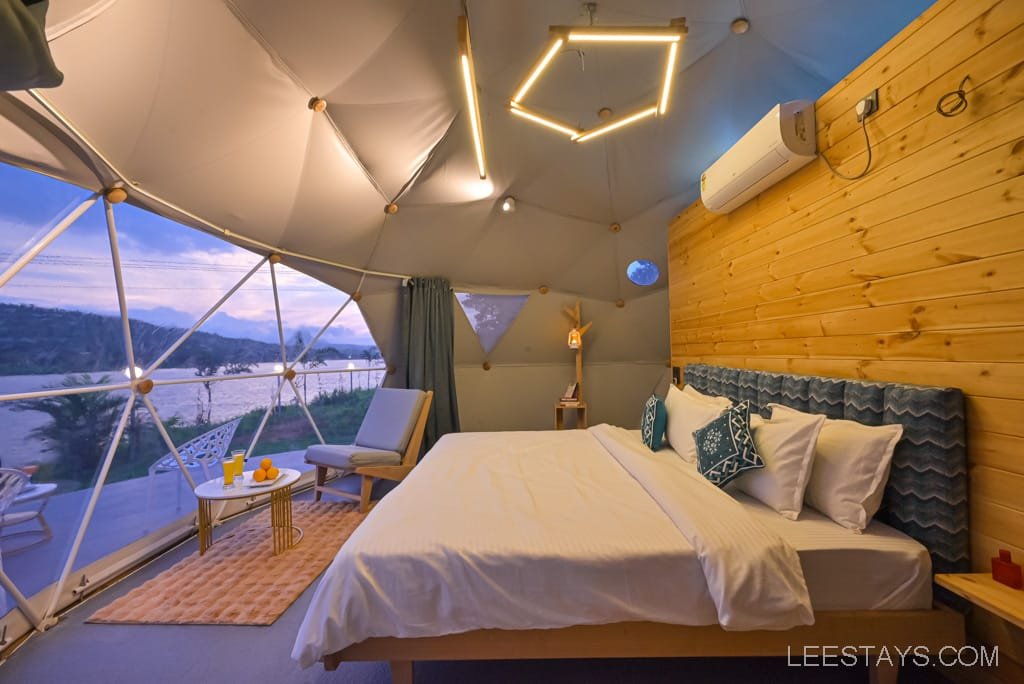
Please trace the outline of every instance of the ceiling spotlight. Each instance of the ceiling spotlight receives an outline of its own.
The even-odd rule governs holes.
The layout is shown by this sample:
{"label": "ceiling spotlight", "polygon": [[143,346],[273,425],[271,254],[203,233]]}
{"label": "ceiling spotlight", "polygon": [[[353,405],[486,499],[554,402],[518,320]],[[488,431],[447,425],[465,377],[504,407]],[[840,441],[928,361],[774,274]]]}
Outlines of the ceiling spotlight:
{"label": "ceiling spotlight", "polygon": [[512,196],[506,196],[503,200],[501,206],[501,210],[506,213],[514,213],[516,209],[516,199]]}
{"label": "ceiling spotlight", "polygon": [[738,35],[747,33],[750,28],[750,23],[748,19],[744,17],[738,17],[732,21],[730,27],[732,32]]}

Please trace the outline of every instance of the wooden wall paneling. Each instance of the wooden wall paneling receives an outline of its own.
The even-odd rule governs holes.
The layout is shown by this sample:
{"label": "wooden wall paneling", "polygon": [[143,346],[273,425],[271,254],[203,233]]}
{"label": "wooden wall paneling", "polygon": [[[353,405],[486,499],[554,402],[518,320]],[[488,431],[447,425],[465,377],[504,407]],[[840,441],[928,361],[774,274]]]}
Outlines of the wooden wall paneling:
{"label": "wooden wall paneling", "polygon": [[925,332],[918,331],[880,334],[876,335],[824,336],[801,338],[775,338],[752,340],[684,344],[683,349],[686,355],[769,356],[788,357],[866,359],[870,358],[915,361],[975,361],[1024,362],[1024,327]]}
{"label": "wooden wall paneling", "polygon": [[1015,556],[1019,555],[1024,557],[1024,548],[1020,547],[1008,542],[990,537],[979,532],[972,533],[972,556],[975,562],[975,568],[979,571],[990,570],[990,559],[998,555],[998,549],[1003,548],[1007,548]]}
{"label": "wooden wall paneling", "polygon": [[[874,157],[871,173],[853,183],[833,176],[820,159],[728,214],[715,216],[696,203],[673,220],[668,234],[670,319],[673,364],[703,362],[744,368],[961,387],[967,398],[973,565],[982,571],[1000,546],[1024,555],[1024,177],[1024,3],[1017,0],[940,0],[816,102],[818,149],[846,172],[860,170],[866,155],[861,129],[851,111],[856,100],[877,87],[882,108],[867,121]],[[975,638],[995,640],[1019,656],[1024,639],[982,615],[975,622]],[[968,110],[954,118],[939,117],[934,104],[968,75]]]}
{"label": "wooden wall paneling", "polygon": [[1024,402],[1006,398],[978,397],[967,397],[967,417],[969,429],[974,430],[982,430],[1020,437],[1024,437]]}
{"label": "wooden wall paneling", "polygon": [[[918,133],[919,126],[908,127],[928,117],[925,127],[941,128],[948,133],[988,115],[988,108],[1005,106],[1005,101],[1018,99],[1024,84],[1021,72],[1020,33],[1019,29],[995,41],[998,50],[985,49],[956,66],[953,72],[939,77],[913,95],[913,103],[901,103],[890,109],[885,107],[869,120],[869,129],[878,143],[883,143],[892,134],[887,131]],[[685,213],[677,221],[677,231],[670,239],[670,247],[685,236],[684,257],[688,250],[701,244],[702,237],[687,230],[687,226],[703,231],[705,239],[714,234],[714,230],[731,221],[741,221],[752,232],[775,220],[803,207],[805,201],[816,201],[844,187],[845,181],[833,177],[820,162],[814,170],[818,177],[811,183],[799,175],[783,180],[770,195],[763,195],[709,225],[688,221]],[[951,120],[932,116],[936,99],[959,83],[962,73],[972,73],[972,82],[968,87],[975,105],[962,115]],[[858,134],[847,139],[857,153],[849,159],[829,148],[829,156],[842,168],[848,162],[851,169],[863,165],[857,154],[863,156],[863,138]],[[902,141],[901,151],[912,145],[914,140]],[[882,154],[876,163],[876,170],[886,163]],[[922,84],[914,82],[910,87],[917,88]],[[890,124],[898,114],[900,119]]]}
{"label": "wooden wall paneling", "polygon": [[[934,33],[927,30],[916,33],[905,45],[918,48],[918,58],[906,51],[895,51],[881,68],[890,68],[891,78],[876,85],[868,85],[865,91],[844,90],[840,97],[821,104],[820,113],[829,124],[819,128],[819,141],[822,147],[829,147],[857,131],[859,125],[850,113],[856,101],[873,88],[879,88],[880,108],[890,108],[915,94],[923,84],[931,83],[934,77],[960,65],[987,45],[995,42],[1024,23],[1024,6],[1017,0],[1003,0],[995,3],[971,1],[956,2],[947,11],[968,15],[978,12],[974,19],[951,32],[948,23],[931,22],[928,28],[935,28]],[[935,33],[944,34],[939,42],[934,42]],[[934,49],[941,44],[942,49]]]}
{"label": "wooden wall paneling", "polygon": [[[982,430],[977,430],[970,426],[968,438],[972,454],[972,462],[977,465],[985,465],[997,470],[1024,475],[1024,438],[1017,436]],[[1024,498],[1024,493],[1018,493],[1019,497]]]}
{"label": "wooden wall paneling", "polygon": [[[975,495],[971,498],[970,515],[972,534],[980,534],[1008,544],[1019,546],[1021,537],[1024,532],[1024,513],[1009,507],[989,501],[984,495],[980,496]],[[974,567],[979,568],[984,568],[986,564],[986,558],[973,558]]]}
{"label": "wooden wall paneling", "polygon": [[1024,301],[1024,289],[943,298],[924,302],[916,302],[849,310],[760,322],[741,322],[729,325],[714,323],[701,327],[693,327],[684,320],[672,318],[673,355],[681,355],[683,344],[697,342],[749,340],[818,336],[865,335],[894,332],[996,327],[1010,327],[1021,322],[1021,312]]}
{"label": "wooden wall paneling", "polygon": [[[732,242],[721,251],[721,261],[703,271],[692,270],[692,276],[671,283],[672,289],[686,291],[686,301],[691,301],[710,291],[739,291],[760,285],[773,279],[772,270],[775,258],[816,249],[834,240],[862,231],[864,226],[872,226],[911,216],[919,211],[997,184],[1007,179],[1016,180],[1024,169],[1024,143],[1020,137],[1020,122],[1024,117],[1024,106],[1013,107],[1017,116],[1005,118],[1005,126],[994,129],[1004,134],[998,146],[961,162],[955,173],[951,173],[950,165],[935,167],[921,164],[919,159],[907,158],[905,168],[919,179],[901,187],[901,168],[871,188],[876,195],[858,205],[851,192],[820,205],[819,219],[802,230],[805,221],[794,219],[778,222],[763,229],[762,234],[771,233],[772,238],[752,236]],[[988,209],[973,209],[957,219],[962,225],[973,225],[992,211]],[[1004,203],[1016,207],[1020,202],[1019,195],[1008,188]],[[902,188],[898,202],[895,194],[881,189],[897,190]],[[744,253],[754,242],[765,243]]]}

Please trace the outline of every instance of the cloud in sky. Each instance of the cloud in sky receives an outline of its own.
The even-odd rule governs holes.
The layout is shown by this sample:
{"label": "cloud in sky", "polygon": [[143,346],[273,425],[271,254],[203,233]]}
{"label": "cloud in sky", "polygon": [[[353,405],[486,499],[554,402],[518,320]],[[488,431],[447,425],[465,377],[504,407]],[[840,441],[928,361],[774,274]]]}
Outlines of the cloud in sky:
{"label": "cloud in sky", "polygon": [[[114,208],[130,315],[159,324],[182,325],[189,317],[194,322],[260,260],[259,256],[217,238],[124,203]],[[0,301],[114,314],[118,310],[102,204],[96,204],[0,291]],[[87,191],[34,173],[0,164],[0,268],[16,259],[74,205],[89,195]],[[317,330],[347,298],[347,294],[292,269],[278,265],[277,276],[286,336],[301,328]],[[222,306],[217,333],[230,334],[230,321],[235,320],[239,334],[247,336],[255,331],[277,329],[269,267],[265,265]],[[357,305],[349,305],[324,337],[327,341],[369,344],[373,342]]]}

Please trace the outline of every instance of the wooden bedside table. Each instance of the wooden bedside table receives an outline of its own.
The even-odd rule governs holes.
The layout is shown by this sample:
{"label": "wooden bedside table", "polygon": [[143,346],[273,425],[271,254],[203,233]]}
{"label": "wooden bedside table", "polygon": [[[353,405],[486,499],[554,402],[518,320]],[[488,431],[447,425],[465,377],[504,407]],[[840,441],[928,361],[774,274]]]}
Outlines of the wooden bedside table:
{"label": "wooden bedside table", "polygon": [[1024,590],[1016,589],[997,582],[987,573],[966,573],[962,574],[935,574],[935,582],[941,586],[966,599],[972,603],[1023,629],[1024,629]]}
{"label": "wooden bedside table", "polygon": [[564,412],[567,410],[576,412],[576,429],[587,429],[587,412],[588,406],[584,401],[576,405],[570,405],[568,406],[560,404],[555,404],[555,429],[560,430],[564,429]]}

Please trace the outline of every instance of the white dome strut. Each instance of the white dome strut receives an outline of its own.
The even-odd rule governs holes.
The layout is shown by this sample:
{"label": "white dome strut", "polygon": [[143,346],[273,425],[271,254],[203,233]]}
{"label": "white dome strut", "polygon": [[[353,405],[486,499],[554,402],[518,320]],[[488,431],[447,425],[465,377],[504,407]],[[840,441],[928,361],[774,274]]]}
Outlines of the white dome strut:
{"label": "white dome strut", "polygon": [[371,270],[283,248],[250,238],[215,224],[147,190],[130,180],[104,153],[50,101],[34,89],[25,91],[67,130],[70,135],[84,148],[93,154],[106,167],[110,174],[122,182],[135,193],[206,228],[210,231],[225,238],[229,237],[259,251],[283,255],[366,275],[404,280],[413,277],[409,275],[383,271]]}

